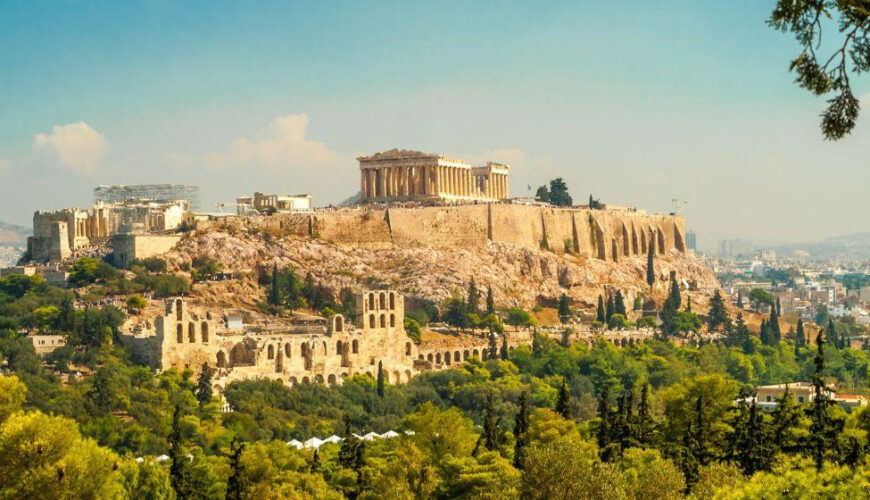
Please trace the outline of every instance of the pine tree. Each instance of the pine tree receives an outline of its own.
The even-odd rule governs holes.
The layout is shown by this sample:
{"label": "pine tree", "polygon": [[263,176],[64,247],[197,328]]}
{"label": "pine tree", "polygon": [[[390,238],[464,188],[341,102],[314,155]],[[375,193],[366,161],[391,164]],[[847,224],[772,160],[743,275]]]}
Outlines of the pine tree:
{"label": "pine tree", "polygon": [[315,473],[320,470],[320,461],[319,452],[318,448],[315,448],[312,457],[310,465],[310,472]]}
{"label": "pine tree", "polygon": [[598,298],[597,311],[597,315],[596,320],[604,325],[607,321],[603,298],[600,294]]}
{"label": "pine tree", "polygon": [[212,377],[211,369],[207,363],[203,363],[201,369],[197,385],[196,397],[200,407],[202,407],[211,402],[213,396]]}
{"label": "pine tree", "polygon": [[605,322],[609,322],[614,313],[615,306],[613,296],[609,295],[606,302],[605,309]]}
{"label": "pine tree", "polygon": [[180,422],[182,410],[180,405],[176,405],[173,416],[171,432],[168,439],[170,448],[169,452],[170,460],[170,482],[179,499],[187,498],[190,494],[189,476],[187,468],[187,458],[185,455],[183,447],[183,435]]}
{"label": "pine tree", "polygon": [[467,309],[468,313],[479,314],[479,292],[474,278],[472,278],[469,285],[468,289],[467,304]]}
{"label": "pine tree", "polygon": [[570,315],[570,310],[568,298],[566,294],[562,293],[559,300],[558,307],[558,314],[561,322],[566,323]]}
{"label": "pine tree", "polygon": [[487,315],[495,314],[495,307],[493,294],[491,285],[487,287],[486,306],[486,311]]}
{"label": "pine tree", "polygon": [[820,331],[816,338],[817,350],[814,360],[815,370],[812,378],[813,390],[813,400],[807,411],[811,419],[810,432],[808,439],[808,447],[815,462],[817,470],[821,470],[826,457],[830,455],[839,456],[838,436],[843,426],[842,420],[832,418],[829,414],[829,410],[835,403],[829,396],[824,377],[825,364],[824,353],[825,335]]}
{"label": "pine tree", "polygon": [[792,453],[800,450],[800,445],[792,436],[793,430],[798,428],[800,417],[800,409],[796,402],[794,397],[790,392],[787,385],[784,393],[777,401],[776,407],[772,413],[772,421],[774,426],[772,443],[782,452],[787,453]]}
{"label": "pine tree", "polygon": [[709,302],[708,321],[707,319],[708,326],[711,331],[715,331],[719,327],[726,324],[729,318],[721,291],[717,289],[714,293]]}
{"label": "pine tree", "polygon": [[385,390],[384,384],[385,385],[382,361],[378,361],[377,384],[377,393],[379,397],[383,398]]}
{"label": "pine tree", "polygon": [[735,457],[743,472],[747,477],[759,471],[769,470],[773,454],[772,451],[771,440],[762,416],[758,409],[757,403],[754,399],[748,406],[745,402],[741,402],[738,420],[733,426],[734,432],[737,436],[734,440],[734,447]]}
{"label": "pine tree", "polygon": [[277,262],[273,263],[273,267],[271,279],[271,286],[268,301],[269,304],[276,307],[280,305],[281,301],[278,270],[277,266]]}
{"label": "pine tree", "polygon": [[495,451],[500,449],[502,440],[502,433],[499,424],[500,419],[496,416],[493,392],[488,392],[484,413],[483,433],[484,437],[484,445],[488,451]]}
{"label": "pine tree", "polygon": [[519,410],[515,418],[515,423],[513,431],[515,438],[515,447],[513,463],[516,468],[522,470],[525,464],[526,448],[528,441],[527,433],[529,428],[529,408],[528,395],[525,391],[520,395]]}
{"label": "pine tree", "polygon": [[652,291],[652,289],[656,281],[655,277],[654,262],[654,245],[652,241],[651,241],[648,248],[646,278],[647,283]]}
{"label": "pine tree", "polygon": [[243,482],[244,467],[241,463],[241,458],[245,445],[243,442],[236,446],[236,439],[234,438],[231,443],[231,448],[232,454],[230,458],[230,468],[232,472],[227,483],[226,500],[242,500],[245,489]]}
{"label": "pine tree", "polygon": [[566,381],[563,379],[558,395],[555,411],[568,420],[573,419],[570,400],[570,395],[567,386]]}
{"label": "pine tree", "polygon": [[620,290],[616,290],[615,299],[614,310],[615,314],[620,314],[624,316],[627,316],[626,306],[625,305],[624,298]]}
{"label": "pine tree", "polygon": [[508,360],[509,354],[509,350],[508,345],[507,336],[506,334],[502,336],[502,343],[500,351],[499,356],[501,360]]}
{"label": "pine tree", "polygon": [[344,468],[353,469],[357,463],[360,448],[362,443],[352,432],[352,428],[349,415],[343,416],[344,426],[344,430],[341,445],[338,456],[339,465]]}

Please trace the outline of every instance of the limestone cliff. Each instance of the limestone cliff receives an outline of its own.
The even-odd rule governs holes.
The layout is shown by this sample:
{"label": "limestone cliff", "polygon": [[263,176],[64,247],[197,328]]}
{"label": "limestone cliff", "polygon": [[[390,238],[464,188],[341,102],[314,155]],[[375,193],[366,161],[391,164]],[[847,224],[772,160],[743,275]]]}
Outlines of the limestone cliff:
{"label": "limestone cliff", "polygon": [[[654,244],[657,282],[652,293],[659,299],[664,295],[672,271],[692,289],[707,295],[719,285],[711,271],[682,247],[682,221],[678,217],[505,206],[496,213],[486,206],[325,212],[312,216],[245,219],[204,225],[188,234],[165,258],[178,270],[199,256],[218,260],[227,270],[250,271],[292,264],[302,276],[309,272],[336,294],[343,288],[359,291],[378,285],[391,287],[410,297],[439,300],[462,293],[473,277],[482,289],[491,286],[500,305],[530,306],[555,301],[565,292],[576,306],[591,307],[606,287],[618,288],[630,297],[650,292],[646,282],[646,245]],[[197,285],[195,292],[203,301],[250,306],[264,298],[251,275],[239,281]]]}

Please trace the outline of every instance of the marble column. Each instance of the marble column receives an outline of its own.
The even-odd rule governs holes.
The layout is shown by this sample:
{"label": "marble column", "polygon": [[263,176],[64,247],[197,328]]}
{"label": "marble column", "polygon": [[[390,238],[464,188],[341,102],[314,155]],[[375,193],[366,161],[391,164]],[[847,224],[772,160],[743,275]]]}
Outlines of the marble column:
{"label": "marble column", "polygon": [[364,169],[360,169],[360,199],[366,199],[366,170]]}
{"label": "marble column", "polygon": [[435,177],[435,195],[440,197],[441,193],[441,181],[440,176],[441,168],[440,166],[436,166],[434,167]]}

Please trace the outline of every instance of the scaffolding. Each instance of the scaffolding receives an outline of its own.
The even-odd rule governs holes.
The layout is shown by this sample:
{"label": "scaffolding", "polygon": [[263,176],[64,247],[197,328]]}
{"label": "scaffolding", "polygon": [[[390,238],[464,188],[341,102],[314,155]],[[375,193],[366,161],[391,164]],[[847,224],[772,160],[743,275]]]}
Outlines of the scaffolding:
{"label": "scaffolding", "polygon": [[138,200],[162,203],[169,203],[177,201],[187,201],[191,211],[200,210],[200,187],[193,185],[171,184],[147,184],[143,185],[100,185],[94,189],[94,203],[118,204],[133,200]]}

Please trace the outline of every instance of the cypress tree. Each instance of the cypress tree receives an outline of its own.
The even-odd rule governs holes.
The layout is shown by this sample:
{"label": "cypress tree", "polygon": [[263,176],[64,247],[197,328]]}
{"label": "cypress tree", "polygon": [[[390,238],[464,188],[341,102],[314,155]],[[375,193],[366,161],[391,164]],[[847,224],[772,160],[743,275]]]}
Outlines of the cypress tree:
{"label": "cypress tree", "polygon": [[231,441],[231,448],[232,454],[230,458],[230,468],[232,473],[227,482],[226,500],[242,500],[245,488],[243,484],[243,475],[244,469],[240,459],[244,449],[244,443],[236,444],[236,437]]}
{"label": "cypress tree", "polygon": [[344,431],[341,445],[338,456],[338,462],[341,467],[352,469],[355,468],[359,454],[359,449],[363,443],[353,434],[349,415],[343,416],[344,426]]}
{"label": "cypress tree", "polygon": [[502,433],[499,424],[499,420],[496,416],[493,392],[490,391],[487,396],[484,414],[483,432],[484,440],[484,445],[488,451],[496,451],[500,449]]}
{"label": "cypress tree", "polygon": [[491,314],[495,314],[495,307],[493,294],[491,285],[487,287],[486,306],[486,311],[487,315]]}
{"label": "cypress tree", "polygon": [[606,302],[605,311],[605,322],[609,322],[614,313],[615,306],[613,296],[609,295]]}
{"label": "cypress tree", "polygon": [[674,276],[671,281],[671,286],[669,298],[671,299],[674,311],[678,311],[682,303],[681,294],[678,281]]}
{"label": "cypress tree", "polygon": [[648,248],[646,278],[647,283],[651,290],[655,283],[654,256],[654,245],[651,241]]}
{"label": "cypress tree", "polygon": [[318,448],[315,448],[312,457],[310,467],[310,472],[318,472],[320,469],[320,460]]}
{"label": "cypress tree", "polygon": [[781,339],[781,332],[779,322],[779,317],[775,306],[771,311],[770,317],[768,322],[768,326],[770,330],[772,344],[770,345],[778,346],[778,344]]}
{"label": "cypress tree", "polygon": [[768,346],[772,345],[771,334],[770,329],[765,319],[762,318],[759,335],[762,345]]}
{"label": "cypress tree", "polygon": [[567,386],[566,381],[563,379],[558,395],[555,411],[566,419],[572,419],[572,414],[570,402],[570,395]]}
{"label": "cypress tree", "polygon": [[833,318],[829,317],[826,335],[827,335],[827,340],[833,344],[836,349],[842,349],[841,345],[842,343],[837,333],[835,325]]}
{"label": "cypress tree", "polygon": [[620,314],[627,317],[626,307],[624,302],[624,298],[620,290],[617,290],[615,297],[614,311],[616,314]]}
{"label": "cypress tree", "polygon": [[841,420],[832,418],[829,414],[829,408],[835,404],[828,396],[828,391],[824,378],[825,363],[824,354],[824,334],[820,331],[816,338],[817,350],[814,360],[815,369],[812,379],[814,395],[813,400],[807,411],[811,419],[810,432],[808,439],[808,447],[814,460],[817,470],[821,470],[826,456],[831,455],[835,456],[839,455],[838,437],[843,425]]}
{"label": "cypress tree", "polygon": [[280,296],[279,278],[278,273],[277,262],[273,262],[273,267],[271,279],[271,285],[268,303],[273,306],[279,306],[281,301]]}
{"label": "cypress tree", "polygon": [[597,315],[596,320],[603,324],[607,321],[603,298],[600,294],[598,298],[597,311]]}
{"label": "cypress tree", "polygon": [[203,407],[211,401],[213,396],[212,377],[211,369],[207,363],[203,363],[201,369],[197,385],[196,397],[200,407]]}
{"label": "cypress tree", "polygon": [[509,350],[508,346],[507,335],[502,335],[502,343],[500,351],[499,356],[501,360],[507,360],[509,356]]}
{"label": "cypress tree", "polygon": [[513,463],[516,468],[522,470],[525,464],[526,448],[528,443],[529,413],[528,393],[524,391],[520,397],[519,406],[519,410],[515,418],[515,423],[513,431],[515,438],[515,449]]}
{"label": "cypress tree", "polygon": [[566,322],[571,314],[567,295],[564,293],[562,293],[559,300],[558,307],[558,314],[561,322]]}
{"label": "cypress tree", "polygon": [[650,444],[653,430],[655,425],[650,414],[649,409],[648,395],[649,389],[649,384],[644,384],[641,393],[641,398],[638,407],[637,424],[635,433],[636,439],[640,445],[645,445]]}
{"label": "cypress tree", "polygon": [[744,306],[742,295],[738,292],[738,296],[736,306],[738,309],[742,310]]}
{"label": "cypress tree", "polygon": [[497,340],[496,336],[493,332],[489,332],[489,356],[487,356],[491,359],[497,359],[499,356],[499,352]]}
{"label": "cypress tree", "polygon": [[602,452],[607,449],[613,440],[611,416],[609,396],[609,386],[605,383],[600,386],[598,398],[598,408],[597,412],[599,419],[599,424],[596,436],[599,448]]}
{"label": "cypress tree", "polygon": [[469,313],[479,314],[479,292],[474,278],[472,277],[471,281],[468,288],[467,307],[468,314]]}
{"label": "cypress tree", "polygon": [[176,405],[173,416],[171,432],[168,438],[170,448],[169,452],[170,460],[170,482],[178,498],[187,498],[191,492],[190,489],[187,467],[187,459],[184,453],[183,444],[183,436],[180,421],[182,411],[180,405]]}
{"label": "cypress tree", "polygon": [[777,399],[777,403],[776,407],[772,413],[772,421],[774,426],[772,443],[781,451],[787,453],[792,453],[800,449],[800,444],[796,442],[792,437],[792,430],[798,428],[800,417],[800,409],[797,404],[794,397],[790,392],[787,385],[786,389],[781,397]]}
{"label": "cypress tree", "polygon": [[797,326],[795,334],[795,343],[797,347],[802,347],[806,346],[807,341],[805,333],[804,326],[802,319],[798,319]]}
{"label": "cypress tree", "polygon": [[775,306],[775,310],[778,318],[782,315],[780,298],[778,297],[777,297]]}
{"label": "cypress tree", "polygon": [[382,361],[378,361],[377,384],[377,393],[379,397],[384,398],[384,393],[385,385],[383,369],[382,365]]}

